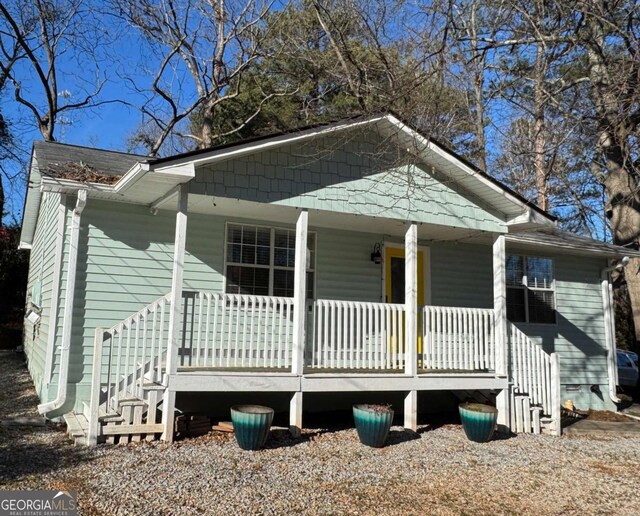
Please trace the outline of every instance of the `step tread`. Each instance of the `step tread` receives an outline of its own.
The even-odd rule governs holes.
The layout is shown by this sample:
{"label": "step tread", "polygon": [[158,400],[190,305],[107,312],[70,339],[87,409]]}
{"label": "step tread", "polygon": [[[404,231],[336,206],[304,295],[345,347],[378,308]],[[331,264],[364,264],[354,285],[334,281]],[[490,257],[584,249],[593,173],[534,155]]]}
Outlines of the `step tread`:
{"label": "step tread", "polygon": [[63,415],[64,420],[67,425],[67,432],[71,437],[76,438],[85,436],[85,432],[80,422],[77,417],[72,411],[68,413]]}
{"label": "step tread", "polygon": [[[122,416],[116,412],[111,412],[107,413],[102,406],[99,409],[99,422],[119,422],[123,421]],[[83,401],[83,415],[87,421],[88,420],[89,408],[89,404]]]}
{"label": "step tread", "polygon": [[118,401],[118,405],[121,406],[146,406],[147,402],[141,399],[133,397],[129,397],[131,398],[122,398]]}
{"label": "step tread", "polygon": [[159,384],[155,382],[147,382],[141,383],[139,382],[140,387],[144,390],[155,390],[162,391],[166,390],[166,386]]}

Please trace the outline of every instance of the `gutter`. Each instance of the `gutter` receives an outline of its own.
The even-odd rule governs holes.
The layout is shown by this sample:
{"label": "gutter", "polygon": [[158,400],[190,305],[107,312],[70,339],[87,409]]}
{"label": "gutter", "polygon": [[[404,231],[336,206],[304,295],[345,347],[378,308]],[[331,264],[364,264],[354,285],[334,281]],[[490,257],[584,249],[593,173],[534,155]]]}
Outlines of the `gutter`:
{"label": "gutter", "polygon": [[617,397],[616,388],[618,383],[616,351],[615,332],[615,322],[613,296],[613,291],[610,279],[610,273],[615,270],[621,271],[629,264],[629,257],[625,256],[612,265],[601,270],[601,287],[604,313],[605,333],[605,339],[607,350],[607,364],[609,383],[609,397],[616,404],[622,401]]}
{"label": "gutter", "polygon": [[79,241],[81,215],[86,205],[87,199],[87,189],[78,190],[76,206],[72,214],[68,271],[65,296],[60,365],[57,396],[55,400],[47,403],[38,405],[38,412],[44,415],[59,409],[65,404],[67,396],[67,385],[69,365],[71,336],[73,312],[76,278]]}

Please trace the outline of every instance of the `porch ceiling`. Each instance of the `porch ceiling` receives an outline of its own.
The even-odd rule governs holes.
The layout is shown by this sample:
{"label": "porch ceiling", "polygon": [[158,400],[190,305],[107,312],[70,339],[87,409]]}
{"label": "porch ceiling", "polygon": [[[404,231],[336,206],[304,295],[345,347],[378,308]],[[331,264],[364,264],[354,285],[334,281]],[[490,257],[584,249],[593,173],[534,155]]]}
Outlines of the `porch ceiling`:
{"label": "porch ceiling", "polygon": [[[188,209],[189,213],[195,213],[220,216],[239,221],[243,219],[250,219],[254,221],[261,221],[266,225],[274,223],[290,226],[295,225],[300,209],[293,207],[259,203],[248,201],[217,197],[190,194]],[[309,226],[329,228],[391,236],[403,239],[407,228],[407,222],[395,219],[341,213],[309,209]],[[485,239],[491,243],[491,235],[476,230],[457,228],[425,223],[418,226],[418,239],[423,240],[444,240],[449,241]]]}

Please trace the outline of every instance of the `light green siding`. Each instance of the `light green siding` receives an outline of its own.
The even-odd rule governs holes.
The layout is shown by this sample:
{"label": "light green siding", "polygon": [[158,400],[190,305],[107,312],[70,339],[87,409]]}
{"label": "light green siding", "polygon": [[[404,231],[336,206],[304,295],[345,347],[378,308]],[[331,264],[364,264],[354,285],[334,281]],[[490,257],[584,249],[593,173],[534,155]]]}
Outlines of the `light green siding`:
{"label": "light green siding", "polygon": [[[539,253],[540,256],[551,256],[554,260],[556,287],[557,325],[529,324],[518,324],[519,328],[548,353],[555,352],[559,353],[561,370],[562,400],[571,399],[578,408],[613,409],[614,405],[607,396],[608,377],[606,359],[607,353],[604,332],[603,306],[600,287],[600,270],[606,266],[606,259]],[[532,254],[525,251],[521,252],[510,248],[508,254]],[[589,388],[597,384],[602,394],[593,393]],[[572,387],[580,390],[570,391]]]}
{"label": "light green siding", "polygon": [[[74,307],[74,313],[69,370],[69,383],[74,386],[70,391],[73,395],[76,408],[81,408],[81,401],[88,399],[93,351],[93,338],[96,327],[108,328],[170,291],[173,259],[175,215],[164,210],[153,216],[146,207],[89,200],[82,216]],[[220,290],[222,283],[223,247],[220,240],[224,232],[224,220],[194,215],[189,216],[184,282],[185,290]],[[65,247],[61,297],[61,313],[63,312],[69,247],[68,240]],[[54,361],[54,383],[58,377],[59,353]],[[58,326],[58,337],[62,336],[62,316]],[[73,206],[71,202],[68,208],[68,224]]]}
{"label": "light green siding", "polygon": [[[83,214],[73,327],[72,354],[70,369],[70,403],[80,408],[82,400],[88,400],[94,331],[97,326],[109,327],[170,291],[175,217],[173,212],[161,212],[154,216],[145,207],[94,201],[90,200]],[[572,399],[580,406],[602,407],[608,404],[589,392],[589,385],[598,384],[606,392],[607,375],[606,371],[602,311],[598,285],[600,260],[555,255],[559,320],[557,326],[523,325],[522,329],[548,351],[559,351],[561,356],[563,386],[581,384],[580,396],[562,395]],[[312,220],[310,229],[317,234],[316,292],[317,298],[365,301],[380,301],[382,297],[383,266],[371,263],[370,254],[375,243],[394,240],[381,234],[354,232],[313,227]],[[493,307],[492,254],[490,246],[420,241],[421,245],[430,247],[430,287],[432,304],[447,306]],[[271,225],[267,222],[191,214],[188,220],[187,250],[184,289],[221,291],[223,287],[225,221]],[[62,317],[57,330],[61,334]],[[68,254],[67,248],[64,255],[66,265]]]}
{"label": "light green siding", "polygon": [[193,193],[305,208],[406,220],[491,231],[505,231],[504,217],[461,189],[457,184],[426,165],[401,162],[399,156],[406,160],[406,153],[393,148],[370,132],[358,132],[346,138],[325,137],[312,144],[299,145],[293,144],[223,162],[205,166],[196,170],[196,177],[189,188]]}
{"label": "light green siding", "polygon": [[442,306],[485,308],[493,308],[493,256],[491,247],[465,244],[437,243],[430,244],[425,242],[431,249],[431,280],[432,304]]}
{"label": "light green siding", "polygon": [[44,376],[47,345],[49,336],[49,326],[52,315],[52,304],[55,257],[55,248],[57,225],[57,215],[60,202],[60,194],[46,193],[41,198],[41,202],[36,229],[30,254],[30,260],[27,291],[27,301],[37,302],[41,310],[41,319],[34,325],[25,319],[24,338],[23,343],[28,362],[29,369],[38,393],[42,395],[44,384],[47,380]]}
{"label": "light green siding", "polygon": [[317,299],[327,299],[380,302],[382,294],[382,266],[371,263],[370,254],[375,243],[384,240],[382,235],[335,230],[321,228],[317,230],[317,258],[316,263],[317,271],[316,275]]}

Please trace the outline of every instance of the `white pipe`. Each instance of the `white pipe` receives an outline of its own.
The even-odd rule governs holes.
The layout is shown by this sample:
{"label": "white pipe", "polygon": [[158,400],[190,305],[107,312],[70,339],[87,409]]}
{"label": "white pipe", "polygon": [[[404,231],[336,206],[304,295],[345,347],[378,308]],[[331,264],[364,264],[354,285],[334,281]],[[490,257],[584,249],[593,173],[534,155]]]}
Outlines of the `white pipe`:
{"label": "white pipe", "polygon": [[615,332],[615,322],[612,287],[609,275],[614,270],[622,271],[629,262],[629,257],[625,256],[621,260],[614,264],[601,270],[601,287],[604,313],[605,335],[605,341],[607,349],[607,363],[609,383],[608,393],[611,400],[615,403],[620,403],[621,401],[617,396],[616,390],[618,382],[617,371]]}
{"label": "white pipe", "polygon": [[81,215],[86,205],[87,199],[87,190],[79,190],[75,209],[72,214],[69,257],[65,297],[60,364],[57,395],[56,399],[50,402],[38,405],[38,412],[43,415],[61,408],[66,401],[71,335],[76,277]]}

